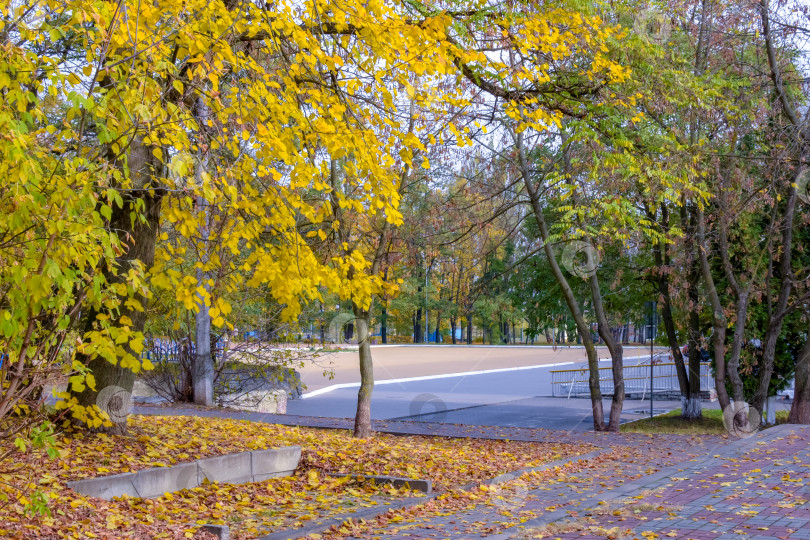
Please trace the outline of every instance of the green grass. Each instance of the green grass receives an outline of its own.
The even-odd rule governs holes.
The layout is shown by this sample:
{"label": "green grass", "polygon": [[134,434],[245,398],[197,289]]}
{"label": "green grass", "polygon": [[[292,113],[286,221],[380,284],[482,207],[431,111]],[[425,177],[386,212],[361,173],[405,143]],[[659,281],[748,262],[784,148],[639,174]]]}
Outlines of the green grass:
{"label": "green grass", "polygon": [[[725,435],[728,431],[724,428],[722,411],[715,409],[703,409],[701,420],[684,420],[680,418],[681,410],[677,409],[668,413],[652,418],[647,418],[622,425],[620,431],[631,433],[646,433],[695,434]],[[788,411],[776,411],[776,424],[786,423]]]}

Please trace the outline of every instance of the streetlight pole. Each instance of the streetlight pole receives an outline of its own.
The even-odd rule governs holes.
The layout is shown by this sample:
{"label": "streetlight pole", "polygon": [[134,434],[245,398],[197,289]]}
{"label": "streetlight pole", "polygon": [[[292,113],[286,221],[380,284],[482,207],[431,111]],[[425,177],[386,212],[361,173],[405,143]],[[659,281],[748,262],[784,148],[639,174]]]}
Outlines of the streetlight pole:
{"label": "streetlight pole", "polygon": [[429,323],[428,300],[428,270],[426,267],[425,284],[425,338],[424,343],[429,343]]}

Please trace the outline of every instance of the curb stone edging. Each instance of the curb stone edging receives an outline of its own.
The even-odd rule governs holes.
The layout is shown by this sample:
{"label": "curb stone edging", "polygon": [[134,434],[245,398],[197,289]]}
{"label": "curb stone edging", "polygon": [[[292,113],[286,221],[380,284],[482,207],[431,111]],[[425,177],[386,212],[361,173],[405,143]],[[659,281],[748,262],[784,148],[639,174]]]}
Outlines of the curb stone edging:
{"label": "curb stone edging", "polygon": [[301,455],[300,445],[279,448],[244,452],[201,459],[168,467],[157,467],[134,472],[67,482],[67,487],[83,495],[109,500],[125,495],[138,498],[153,498],[168,493],[200,486],[206,481],[237,484],[264,480],[279,476],[289,476],[297,468]]}
{"label": "curb stone edging", "polygon": [[330,477],[349,478],[355,481],[360,482],[369,482],[373,485],[384,484],[390,484],[397,488],[406,487],[409,489],[423,492],[427,494],[432,493],[432,480],[413,479],[381,475],[350,474],[340,473],[328,473]]}
{"label": "curb stone edging", "polygon": [[[379,507],[370,508],[350,514],[346,514],[314,524],[296,529],[278,531],[261,537],[257,540],[294,540],[306,537],[313,533],[320,534],[334,526],[338,526],[350,519],[356,520],[361,519],[372,519],[391,511],[420,506],[438,497],[438,493],[431,494],[417,499],[411,498],[395,502]],[[609,449],[600,449],[589,453],[573,456],[547,463],[537,467],[527,468],[503,474],[496,477],[478,482],[473,482],[460,487],[461,491],[467,491],[483,484],[492,485],[513,480],[526,473],[542,471],[565,466],[578,461],[586,461],[611,450]],[[370,475],[340,475],[336,474],[332,476],[363,476],[370,479]],[[383,478],[394,478],[392,477],[379,477]]]}
{"label": "curb stone edging", "polygon": [[349,519],[358,520],[362,519],[366,520],[375,518],[392,510],[398,510],[410,507],[415,507],[430,501],[438,497],[436,493],[421,497],[416,500],[408,499],[361,510],[352,514],[346,514],[333,518],[328,519],[322,522],[297,529],[278,531],[261,537],[257,540],[294,540],[306,537],[313,533],[318,534],[340,525]]}
{"label": "curb stone edging", "polygon": [[199,529],[210,533],[215,535],[220,540],[230,540],[230,531],[228,526],[224,525],[218,525],[207,524],[199,526]]}

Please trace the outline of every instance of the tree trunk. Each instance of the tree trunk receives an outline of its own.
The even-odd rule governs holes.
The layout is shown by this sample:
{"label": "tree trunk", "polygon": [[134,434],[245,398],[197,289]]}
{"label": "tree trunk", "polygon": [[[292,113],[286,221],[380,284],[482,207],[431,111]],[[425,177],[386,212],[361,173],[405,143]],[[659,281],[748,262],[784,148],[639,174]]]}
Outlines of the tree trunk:
{"label": "tree trunk", "polygon": [[[687,296],[689,300],[689,307],[687,341],[688,358],[687,373],[687,393],[682,398],[682,418],[697,420],[702,417],[702,409],[700,399],[700,385],[701,339],[699,311],[700,301],[698,291],[699,269],[696,268],[689,274]],[[699,265],[698,261],[694,261],[694,265]],[[718,375],[720,371],[718,367]]]}
{"label": "tree trunk", "polygon": [[[192,375],[193,395],[195,404],[206,406],[213,406],[213,386],[214,370],[211,346],[211,320],[208,307],[202,297],[198,295],[198,307],[199,311],[195,313],[195,353],[193,358]],[[207,278],[202,271],[198,270],[198,283],[203,283]],[[205,284],[206,291],[210,288]]]}
{"label": "tree trunk", "polygon": [[[792,289],[792,284],[794,279],[792,265],[792,242],[796,201],[798,197],[797,183],[801,180],[797,175],[790,185],[782,228],[782,257],[780,263],[780,273],[781,283],[775,309],[771,314],[763,343],[763,353],[757,389],[751,401],[751,405],[761,412],[769,393],[769,387],[774,365],[777,342],[781,333],[785,317],[788,312],[788,305]],[[806,158],[808,152],[802,152],[801,157]]]}
{"label": "tree trunk", "polygon": [[366,439],[371,437],[373,433],[371,417],[371,401],[374,384],[372,354],[370,346],[369,333],[370,310],[364,310],[353,305],[358,337],[358,348],[361,382],[358,392],[358,398],[354,429],[354,437]]}
{"label": "tree trunk", "polygon": [[[381,326],[381,344],[388,344],[387,336],[388,338],[387,325],[388,315],[387,310],[387,306],[384,302],[382,307]],[[387,280],[387,276],[383,279]]]}
{"label": "tree trunk", "polygon": [[727,373],[732,385],[732,394],[734,402],[744,402],[744,384],[739,372],[739,362],[744,341],[744,333],[747,317],[747,312],[750,298],[748,289],[740,291],[737,300],[737,309],[734,334],[730,353],[727,364]]}
{"label": "tree trunk", "polygon": [[516,140],[522,178],[530,199],[533,212],[538,223],[544,246],[544,251],[552,272],[562,291],[566,303],[580,333],[587,353],[589,372],[589,386],[592,408],[594,431],[605,431],[604,416],[599,376],[599,364],[598,355],[591,336],[590,329],[586,322],[571,288],[558,263],[549,240],[549,233],[542,207],[540,203],[538,190],[534,186],[523,143],[523,133],[517,133]]}
{"label": "tree trunk", "polygon": [[456,337],[456,319],[455,315],[454,315],[450,317],[451,335],[451,341],[454,346],[457,342]]}
{"label": "tree trunk", "polygon": [[[800,177],[805,171],[804,167],[799,167],[789,186],[783,222],[781,225],[782,237],[780,272],[781,283],[776,308],[771,314],[763,345],[763,357],[757,389],[751,401],[752,406],[761,412],[768,396],[770,381],[772,375],[777,341],[781,332],[794,278],[792,266],[792,250],[793,224]],[[764,40],[772,84],[784,115],[790,123],[792,134],[797,144],[799,163],[805,162],[810,152],[810,134],[806,123],[800,116],[798,111],[784,87],[784,82],[781,68],[778,63],[772,35],[768,0],[760,0],[760,13]]]}
{"label": "tree trunk", "polygon": [[[131,145],[128,155],[128,162],[133,189],[122,193],[124,203],[122,209],[114,204],[109,226],[118,233],[126,253],[117,258],[117,276],[108,271],[107,278],[111,283],[121,282],[135,261],[140,261],[144,270],[149,270],[153,264],[163,193],[158,187],[151,191],[145,189],[153,186],[151,180],[156,162],[150,147],[144,145],[140,136]],[[81,393],[72,393],[79,405],[88,406],[97,405],[108,414],[113,422],[112,433],[121,434],[126,433],[126,420],[130,410],[131,394],[135,378],[133,371],[111,363],[100,357],[90,358],[77,355],[77,360],[86,365],[93,374],[96,382],[95,390],[86,387]],[[146,312],[128,308],[122,304],[117,319],[128,317],[131,321],[130,329],[135,332],[143,332],[146,320]],[[85,319],[84,331],[92,330],[98,313],[91,310]],[[137,205],[140,201],[143,205],[145,223],[138,219],[131,219],[132,212],[137,212]],[[139,295],[135,298],[145,307],[147,299]]]}
{"label": "tree trunk", "polygon": [[788,423],[793,424],[810,424],[810,328],[808,328],[808,338],[796,363],[794,393],[794,398],[788,418]]}
{"label": "tree trunk", "polygon": [[[211,351],[211,320],[208,301],[202,294],[197,293],[197,310],[195,314],[195,352],[192,369],[193,392],[195,405],[212,406],[214,397],[213,383],[214,379],[214,369]],[[205,269],[208,263],[209,216],[208,203],[201,193],[197,198],[197,206],[196,211],[202,216],[203,224],[199,232],[201,242],[200,251],[200,261],[203,267],[196,270],[196,276],[198,287],[202,287],[210,298],[209,274]],[[197,98],[195,114],[200,130],[198,134],[198,158],[195,168],[196,183],[202,187],[207,169],[207,141],[203,140],[209,111],[204,99],[201,95]]]}
{"label": "tree trunk", "polygon": [[[678,339],[672,311],[672,305],[668,274],[669,264],[669,258],[666,244],[658,243],[653,248],[655,263],[658,268],[657,280],[662,302],[662,317],[669,347],[676,368],[681,396],[681,418],[688,419],[699,419],[702,415],[699,399],[693,399],[689,379]],[[666,211],[664,211],[664,227],[668,230],[668,221]]]}
{"label": "tree trunk", "polygon": [[470,345],[473,343],[472,333],[473,331],[472,314],[468,312],[467,321],[467,344]]}
{"label": "tree trunk", "polygon": [[[722,304],[719,298],[707,256],[708,249],[705,239],[705,219],[702,208],[698,206],[696,210],[697,232],[697,250],[700,268],[712,309],[713,333],[713,343],[715,366],[715,384],[719,403],[722,409],[726,409],[730,402],[725,386],[726,367],[725,362],[725,340],[727,324]],[[690,371],[692,368],[692,346],[690,340]]]}
{"label": "tree trunk", "polygon": [[421,322],[422,320],[422,308],[418,307],[414,315],[414,319],[413,328],[414,334],[413,343],[419,343],[423,342],[423,327]]}
{"label": "tree trunk", "polygon": [[623,347],[617,342],[608,322],[602,301],[600,286],[596,269],[597,265],[594,259],[594,245],[589,242],[590,249],[587,250],[587,267],[592,270],[588,278],[594,310],[598,323],[598,332],[608,349],[612,360],[612,372],[614,387],[608,426],[608,431],[618,432],[625,393],[625,387],[623,377]]}

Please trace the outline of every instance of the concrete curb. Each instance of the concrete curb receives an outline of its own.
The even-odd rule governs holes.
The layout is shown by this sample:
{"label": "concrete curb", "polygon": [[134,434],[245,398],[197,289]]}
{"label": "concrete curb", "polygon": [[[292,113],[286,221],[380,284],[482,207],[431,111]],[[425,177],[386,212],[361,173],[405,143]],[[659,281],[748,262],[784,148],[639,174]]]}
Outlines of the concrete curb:
{"label": "concrete curb", "polygon": [[294,540],[306,537],[311,534],[320,534],[328,530],[334,526],[338,526],[350,519],[355,520],[366,520],[373,519],[392,510],[397,510],[410,507],[415,507],[430,501],[438,497],[438,494],[433,494],[415,499],[408,499],[361,510],[352,514],[347,514],[325,520],[325,521],[289,531],[278,531],[265,536],[259,537],[259,540]]}
{"label": "concrete curb", "polygon": [[378,475],[351,474],[335,473],[329,473],[329,476],[344,478],[348,477],[357,482],[368,482],[373,485],[382,484],[390,484],[397,488],[405,487],[407,489],[419,491],[429,494],[432,492],[432,482],[429,480],[415,479]]}
{"label": "concrete curb", "polygon": [[[683,462],[663,469],[657,472],[626,484],[621,485],[602,493],[583,500],[574,508],[564,508],[550,512],[540,517],[519,524],[520,531],[508,531],[488,537],[497,540],[504,540],[516,538],[527,529],[543,526],[570,517],[569,512],[574,509],[581,513],[596,507],[601,503],[613,501],[624,498],[642,489],[649,484],[670,476],[682,476],[689,469],[694,472],[724,458],[711,455],[692,462]],[[799,426],[784,424],[758,432],[756,435],[738,440],[720,447],[726,454],[755,447],[763,442],[784,436],[784,432],[791,432]]]}
{"label": "concrete curb", "polygon": [[215,535],[220,540],[230,540],[230,531],[228,526],[224,525],[213,525],[208,524],[199,526],[199,530],[200,529]]}
{"label": "concrete curb", "polygon": [[[338,526],[348,520],[372,519],[384,514],[391,510],[397,510],[420,506],[438,497],[440,494],[433,493],[424,497],[394,502],[389,505],[362,510],[352,514],[346,514],[304,527],[289,531],[279,531],[259,538],[258,540],[294,540],[306,537],[311,534],[321,534],[334,526]],[[513,480],[526,473],[547,470],[568,465],[575,462],[591,459],[609,450],[610,449],[601,449],[596,451],[555,461],[536,467],[523,469],[503,474],[493,478],[478,482],[473,482],[462,486],[459,490],[466,491],[473,489],[482,484],[492,485]],[[369,479],[371,476],[359,475],[341,475],[345,476],[364,476]],[[336,474],[332,476],[342,476]]]}
{"label": "concrete curb", "polygon": [[135,473],[127,473],[68,482],[66,486],[81,494],[107,500],[125,495],[138,498],[152,498],[161,496],[165,493],[198,487],[207,481],[237,484],[264,480],[279,476],[289,476],[297,468],[301,455],[301,449],[298,445],[280,448],[245,452],[202,459],[169,467],[160,467],[142,470]]}

